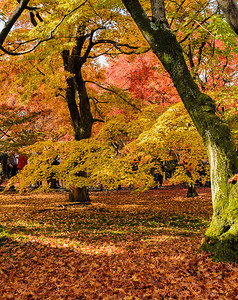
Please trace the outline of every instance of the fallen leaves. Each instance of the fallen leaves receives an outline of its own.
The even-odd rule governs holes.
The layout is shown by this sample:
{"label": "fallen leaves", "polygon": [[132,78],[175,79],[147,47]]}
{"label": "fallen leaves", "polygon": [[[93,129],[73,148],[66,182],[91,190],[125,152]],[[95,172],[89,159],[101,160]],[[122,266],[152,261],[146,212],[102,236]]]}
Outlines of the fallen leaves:
{"label": "fallen leaves", "polygon": [[185,190],[168,187],[160,190],[152,190],[138,194],[131,194],[127,191],[91,193],[92,205],[87,207],[69,207],[59,210],[58,206],[65,203],[67,199],[65,194],[36,194],[20,196],[16,195],[0,195],[1,234],[4,238],[0,249],[0,291],[2,299],[142,299],[238,299],[238,267],[234,264],[213,263],[207,254],[197,252],[211,213],[210,192],[205,188],[198,188],[202,196],[192,199],[184,199]]}

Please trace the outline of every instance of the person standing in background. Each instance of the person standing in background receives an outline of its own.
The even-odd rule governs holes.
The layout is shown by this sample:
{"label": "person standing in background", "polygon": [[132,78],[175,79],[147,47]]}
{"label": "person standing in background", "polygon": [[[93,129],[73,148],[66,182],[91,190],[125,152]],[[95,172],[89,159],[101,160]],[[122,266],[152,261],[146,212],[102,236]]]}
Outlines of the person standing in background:
{"label": "person standing in background", "polygon": [[20,171],[25,167],[26,164],[27,166],[28,160],[27,162],[27,157],[25,155],[19,154],[18,159],[17,169]]}
{"label": "person standing in background", "polygon": [[8,158],[7,163],[8,178],[10,178],[16,175],[18,171],[17,164],[18,166],[18,160],[16,155],[14,154],[13,154]]}

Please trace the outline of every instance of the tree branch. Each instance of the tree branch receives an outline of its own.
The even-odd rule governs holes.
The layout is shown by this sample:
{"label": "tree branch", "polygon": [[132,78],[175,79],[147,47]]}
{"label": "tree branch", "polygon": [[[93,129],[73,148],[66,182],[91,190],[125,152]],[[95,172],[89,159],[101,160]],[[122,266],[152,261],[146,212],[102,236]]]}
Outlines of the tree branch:
{"label": "tree branch", "polygon": [[152,20],[155,24],[158,20],[164,26],[168,28],[168,23],[166,19],[165,11],[164,0],[151,0],[152,18]]}
{"label": "tree branch", "polygon": [[[88,98],[91,99],[93,101],[95,108],[96,112],[98,113],[101,118],[101,122],[104,122],[104,116],[103,116],[98,108],[97,104],[98,102],[96,98],[92,97]],[[99,120],[97,119],[93,119],[97,121]]]}
{"label": "tree branch", "polygon": [[[27,5],[26,8],[27,10],[32,11],[39,9],[39,7],[31,7]],[[20,0],[17,0],[18,3],[20,3]],[[28,2],[29,2],[29,1],[28,0]]]}
{"label": "tree branch", "polygon": [[[102,44],[111,44],[117,49],[121,52],[124,53],[121,49],[121,47],[125,47],[131,49],[136,50],[140,47],[132,46],[128,44],[119,43],[115,41],[107,39],[102,39],[104,40],[98,40],[92,44],[95,44],[93,45]],[[133,51],[131,52],[130,53],[131,54],[135,52]],[[126,53],[127,53],[129,52],[125,52]]]}
{"label": "tree branch", "polygon": [[[37,44],[30,49],[24,52],[18,52],[10,51],[6,49],[2,46],[3,42],[1,43],[1,39],[0,40],[0,50],[1,50],[5,53],[9,55],[15,56],[19,55],[23,55],[34,51],[41,43],[48,41],[54,38],[54,36],[53,35],[57,28],[62,24],[66,17],[74,12],[83,6],[88,0],[85,0],[84,2],[66,14],[65,14],[59,22],[50,33],[48,37],[37,42]],[[27,1],[21,0],[21,2],[28,2],[25,4],[26,6],[29,1],[29,0]],[[0,39],[1,37],[1,35],[0,34]],[[14,25],[13,23],[12,27]]]}
{"label": "tree branch", "polygon": [[11,15],[8,20],[5,24],[3,28],[0,33],[0,46],[2,46],[7,36],[18,19],[26,8],[30,0],[20,0],[19,3],[19,4],[12,14]]}
{"label": "tree branch", "polygon": [[139,110],[141,113],[141,110],[134,105],[132,104],[127,100],[123,97],[119,95],[118,94],[117,92],[111,89],[98,84],[99,83],[93,82],[95,81],[86,80],[85,83],[90,83],[94,84],[103,89],[117,95],[118,97],[131,106],[137,110]]}

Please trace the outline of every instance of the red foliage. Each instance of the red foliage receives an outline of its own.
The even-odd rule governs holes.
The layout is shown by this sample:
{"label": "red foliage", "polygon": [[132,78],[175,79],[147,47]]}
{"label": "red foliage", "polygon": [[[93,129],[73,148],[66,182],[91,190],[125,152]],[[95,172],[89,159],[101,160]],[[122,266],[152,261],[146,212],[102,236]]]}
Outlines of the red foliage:
{"label": "red foliage", "polygon": [[130,57],[123,55],[110,62],[106,72],[106,79],[108,83],[128,91],[135,97],[143,100],[145,104],[153,103],[157,103],[165,106],[180,101],[180,99],[167,72],[162,68],[157,58],[152,52],[139,55],[135,55]]}

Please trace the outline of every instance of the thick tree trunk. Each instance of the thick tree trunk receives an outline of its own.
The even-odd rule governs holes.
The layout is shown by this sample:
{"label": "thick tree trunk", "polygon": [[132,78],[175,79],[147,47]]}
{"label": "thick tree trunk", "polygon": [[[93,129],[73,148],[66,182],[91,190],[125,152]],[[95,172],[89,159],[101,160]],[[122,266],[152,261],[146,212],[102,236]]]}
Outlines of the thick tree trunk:
{"label": "thick tree trunk", "polygon": [[198,196],[198,192],[197,194],[196,189],[194,183],[191,182],[188,184],[188,188],[187,197],[194,197]]}
{"label": "thick tree trunk", "polygon": [[[74,135],[75,140],[80,140],[80,116],[78,106],[76,100],[76,92],[75,90],[73,77],[69,77],[65,79],[67,83],[66,94],[66,99],[70,114]],[[65,71],[70,72],[70,68],[69,61],[70,57],[69,50],[64,50],[62,56],[64,64],[64,67]]]}
{"label": "thick tree trunk", "polygon": [[87,205],[91,203],[88,191],[86,187],[79,188],[77,187],[72,187],[69,193],[69,201],[72,202],[78,202],[79,204],[83,204]]}
{"label": "thick tree trunk", "polygon": [[[163,65],[170,75],[179,94],[196,127],[203,139],[204,144],[207,150],[211,169],[211,180],[213,211],[212,223],[206,233],[205,241],[202,248],[214,253],[218,260],[229,260],[238,261],[238,184],[231,186],[228,183],[228,178],[238,172],[238,167],[237,158],[233,141],[228,126],[215,115],[215,103],[210,97],[200,91],[197,85],[194,81],[187,67],[180,44],[178,43],[174,34],[168,27],[155,16],[153,16],[154,22],[151,22],[137,0],[123,0],[123,2],[135,21],[144,36]],[[160,0],[153,0],[153,5],[160,4]]]}
{"label": "thick tree trunk", "polygon": [[216,160],[211,168],[221,167],[217,171],[213,172],[212,181],[211,181],[213,208],[213,214],[211,223],[206,233],[204,242],[201,249],[215,254],[215,259],[219,261],[233,261],[238,263],[238,182],[234,185],[227,183],[227,173],[225,161],[219,154],[214,159]]}
{"label": "thick tree trunk", "polygon": [[8,155],[6,154],[1,154],[0,157],[0,166],[1,164],[0,173],[0,184],[2,184],[5,179],[6,181],[7,177],[7,163]]}
{"label": "thick tree trunk", "polygon": [[[67,82],[66,97],[67,102],[72,122],[74,133],[74,139],[78,141],[82,139],[86,139],[91,137],[91,134],[93,122],[93,118],[91,112],[89,99],[83,78],[81,73],[82,63],[80,60],[80,55],[82,45],[83,47],[84,38],[78,38],[77,42],[77,46],[75,46],[71,55],[68,50],[63,51],[62,57],[64,63],[64,67],[66,71],[71,73],[73,76],[66,79]],[[69,196],[69,200],[73,202],[79,202],[83,204],[87,203],[88,204],[90,203],[90,199],[88,191],[86,187],[78,188],[80,187],[72,187]],[[76,98],[76,94],[78,96],[79,102],[77,105]],[[86,176],[86,174],[83,174],[79,176]]]}
{"label": "thick tree trunk", "polygon": [[237,35],[238,33],[238,5],[236,0],[217,0],[219,6],[223,12],[226,19],[229,24],[235,32]]}
{"label": "thick tree trunk", "polygon": [[91,136],[92,129],[93,123],[93,118],[91,112],[90,106],[90,102],[85,85],[85,83],[82,77],[81,70],[80,70],[75,78],[78,96],[79,98],[80,121],[79,132],[79,140],[84,139],[90,138]]}

